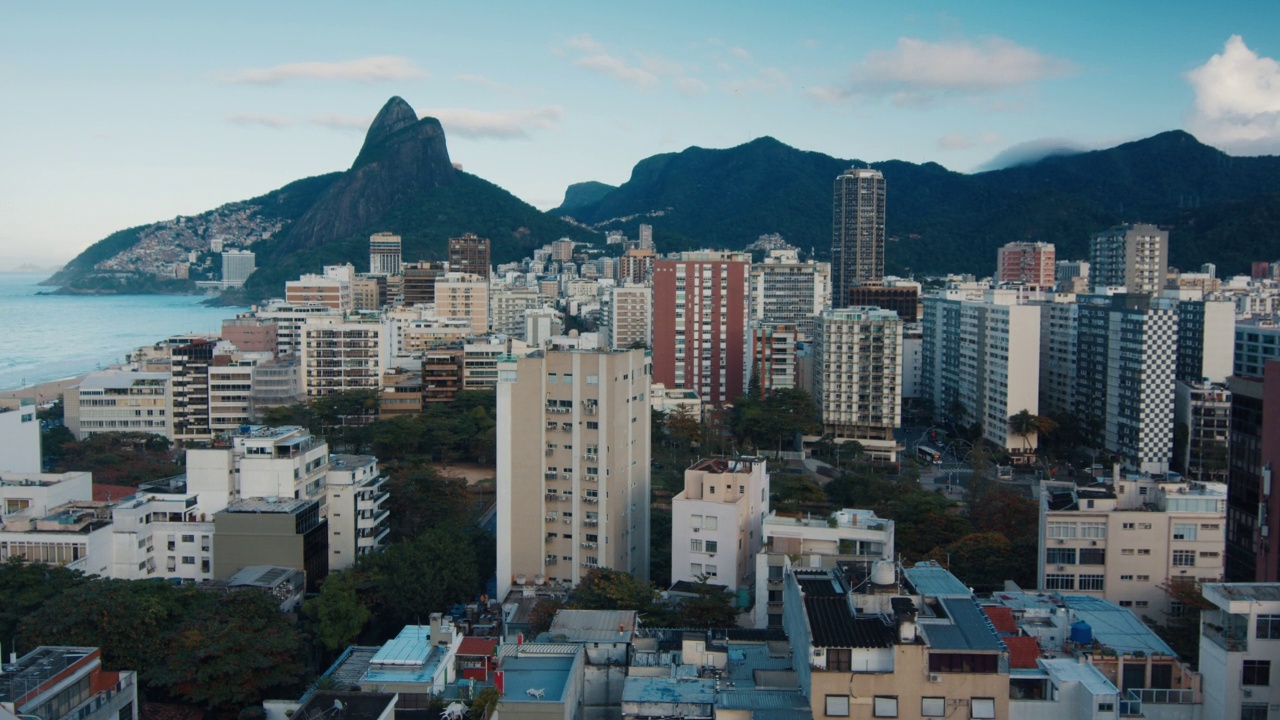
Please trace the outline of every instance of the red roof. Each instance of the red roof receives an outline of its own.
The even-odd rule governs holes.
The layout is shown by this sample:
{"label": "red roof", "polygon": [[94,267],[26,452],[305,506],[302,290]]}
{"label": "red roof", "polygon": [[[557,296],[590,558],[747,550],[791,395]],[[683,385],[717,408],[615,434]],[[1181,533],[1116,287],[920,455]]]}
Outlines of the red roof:
{"label": "red roof", "polygon": [[463,639],[456,654],[466,656],[493,656],[499,641],[495,638],[490,638],[472,637],[468,636]]}
{"label": "red roof", "polygon": [[92,488],[93,500],[99,502],[114,501],[118,501],[135,494],[138,490],[134,487],[128,486],[97,483],[93,483]]}
{"label": "red roof", "polygon": [[1036,638],[1027,636],[1011,636],[1002,638],[1009,650],[1009,665],[1011,669],[1037,669],[1037,660],[1041,655]]}
{"label": "red roof", "polygon": [[993,624],[997,632],[1004,633],[1017,634],[1019,631],[1010,608],[1001,606],[983,606],[983,610],[987,615]]}

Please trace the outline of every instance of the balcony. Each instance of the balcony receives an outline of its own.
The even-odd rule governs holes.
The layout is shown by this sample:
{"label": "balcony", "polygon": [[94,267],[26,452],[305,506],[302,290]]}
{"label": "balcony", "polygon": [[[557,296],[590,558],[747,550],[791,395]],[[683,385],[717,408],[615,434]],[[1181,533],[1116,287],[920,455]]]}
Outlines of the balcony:
{"label": "balcony", "polygon": [[593,451],[588,451],[582,456],[587,460],[593,461],[598,460],[598,453]]}
{"label": "balcony", "polygon": [[553,512],[552,513],[548,513],[545,517],[546,522],[553,523],[558,519],[557,513]]}
{"label": "balcony", "polygon": [[596,414],[598,407],[598,402],[595,400],[583,400],[583,409],[586,414],[591,415]]}
{"label": "balcony", "polygon": [[544,561],[546,565],[553,565],[557,564],[558,556],[554,555],[547,555]]}
{"label": "balcony", "polygon": [[582,524],[587,527],[597,527],[599,523],[598,524],[598,520],[591,519],[584,520]]}
{"label": "balcony", "polygon": [[559,493],[553,492],[549,492],[545,494],[545,499],[548,501],[557,501],[561,499]]}

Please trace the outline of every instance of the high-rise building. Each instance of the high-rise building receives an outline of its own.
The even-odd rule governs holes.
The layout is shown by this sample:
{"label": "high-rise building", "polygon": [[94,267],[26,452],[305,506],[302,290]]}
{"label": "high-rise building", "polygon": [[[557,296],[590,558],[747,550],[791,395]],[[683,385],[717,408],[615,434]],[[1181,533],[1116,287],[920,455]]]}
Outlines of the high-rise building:
{"label": "high-rise building", "polygon": [[892,432],[901,421],[901,375],[902,321],[894,311],[865,307],[850,307],[830,310],[822,314],[814,351],[814,397],[822,412],[823,434],[832,436],[836,441],[857,440],[870,456],[893,460],[898,447]]}
{"label": "high-rise building", "polygon": [[551,259],[557,262],[566,263],[572,261],[573,257],[574,241],[568,238],[561,238],[551,243]]}
{"label": "high-rise building", "polygon": [[619,570],[647,580],[649,569],[650,429],[649,390],[652,365],[643,350],[611,352],[547,351],[498,363],[497,418],[497,457],[498,597],[505,597],[513,583],[546,581],[558,585],[576,586],[587,571],[597,567]]}
{"label": "high-rise building", "polygon": [[170,349],[173,404],[173,439],[180,442],[210,439],[211,435],[209,419],[209,369],[213,362],[217,338],[192,337]]}
{"label": "high-rise building", "polygon": [[1126,224],[1093,234],[1091,241],[1089,278],[1093,292],[1102,293],[1108,288],[1122,287],[1130,293],[1159,294],[1166,284],[1168,257],[1168,232],[1149,224]]}
{"label": "high-rise building", "polygon": [[91,372],[76,386],[70,388],[65,392],[66,425],[79,441],[93,434],[107,432],[137,432],[155,434],[173,440],[173,382],[170,372],[132,372],[116,370]]}
{"label": "high-rise building", "polygon": [[714,458],[699,461],[684,471],[684,489],[672,498],[671,582],[697,582],[704,578],[710,583],[724,586],[731,592],[754,586],[755,556],[761,548],[763,534],[761,524],[769,509],[769,476],[764,459],[759,458]]}
{"label": "high-rise building", "polygon": [[652,288],[641,285],[626,285],[610,288],[606,293],[601,309],[602,329],[608,349],[617,350],[627,349],[633,346],[642,345],[647,348],[652,346]]}
{"label": "high-rise building", "polygon": [[446,272],[444,264],[439,262],[420,261],[403,264],[402,268],[403,278],[402,282],[403,304],[409,306],[424,304],[431,304],[435,302],[435,279]]}
{"label": "high-rise building", "polygon": [[[281,356],[296,355],[299,351],[301,340],[301,328],[309,318],[324,316],[340,317],[342,312],[320,302],[311,302],[291,303],[273,299],[263,306],[255,307],[252,311],[238,315],[236,320],[248,320],[257,319],[273,323],[276,327],[276,340],[277,354]],[[248,350],[252,348],[241,348]]]}
{"label": "high-rise building", "polygon": [[387,304],[388,298],[388,275],[369,275],[361,274],[356,276],[351,285],[353,309],[357,311],[377,311]]}
{"label": "high-rise building", "polygon": [[1263,374],[1248,377],[1236,375],[1229,378],[1227,385],[1231,395],[1226,550],[1226,578],[1232,582],[1280,582],[1280,493],[1273,490],[1273,476],[1280,463],[1280,361],[1266,361]]}
{"label": "high-rise building", "polygon": [[1235,337],[1232,375],[1262,378],[1267,361],[1280,359],[1280,326],[1268,320],[1262,321],[1255,319],[1241,322],[1235,326],[1234,333]]}
{"label": "high-rise building", "polygon": [[1056,284],[1056,252],[1054,244],[1041,242],[1010,242],[999,249],[995,280],[997,284],[1019,284],[1029,288],[1052,289]]}
{"label": "high-rise building", "polygon": [[655,260],[657,256],[651,249],[630,249],[618,260],[617,281],[621,284],[629,283],[636,284],[650,284],[652,280]]}
{"label": "high-rise building", "polygon": [[344,391],[362,389],[377,390],[383,373],[390,363],[391,332],[387,325],[379,321],[344,320],[340,318],[322,316],[308,320],[301,330],[302,339],[299,360],[301,365],[304,394],[310,399]]}
{"label": "high-rise building", "polygon": [[525,311],[543,307],[544,303],[543,297],[536,288],[524,286],[516,287],[493,287],[490,292],[490,303],[489,332],[525,340]]}
{"label": "high-rise building", "polygon": [[1168,470],[1173,448],[1173,427],[1178,334],[1178,315],[1175,301],[1143,294],[1119,294],[1111,296],[1087,296],[1080,302],[1077,354],[1076,413],[1087,418],[1097,418],[1103,421],[1101,444],[1106,451],[1117,454],[1129,467],[1145,472],[1164,472]]}
{"label": "high-rise building", "polygon": [[810,261],[802,263],[797,260],[794,253],[773,250],[763,263],[753,264],[751,270],[751,319],[769,324],[795,325],[807,341],[814,337],[816,317],[831,306],[830,264]]}
{"label": "high-rise building", "polygon": [[490,240],[486,238],[480,238],[470,233],[466,233],[462,237],[449,239],[449,269],[453,272],[461,272],[479,275],[487,281],[490,277],[491,251]]}
{"label": "high-rise building", "polygon": [[286,302],[291,305],[314,304],[321,304],[340,312],[351,312],[354,308],[351,286],[355,278],[354,268],[350,265],[343,266],[325,266],[323,275],[305,274],[295,281],[286,281]]}
{"label": "high-rise building", "polygon": [[886,284],[879,281],[871,281],[850,287],[848,294],[848,307],[876,307],[896,312],[904,323],[917,323],[920,315],[920,286],[914,283]]}
{"label": "high-rise building", "polygon": [[699,251],[681,253],[679,259],[658,261],[654,265],[653,354],[654,380],[670,388],[683,388],[697,391],[704,402],[717,404],[733,401],[745,388],[748,337],[747,326],[750,280],[750,257],[744,253]]}
{"label": "high-rise building", "polygon": [[1177,303],[1178,325],[1178,350],[1176,378],[1197,385],[1203,381],[1223,383],[1232,372],[1235,348],[1235,315],[1234,304],[1229,301],[1182,300]]}
{"label": "high-rise building", "polygon": [[758,383],[762,394],[775,390],[797,388],[797,347],[799,334],[795,325],[753,322],[751,329],[751,367],[752,376]]}
{"label": "high-rise building", "polygon": [[461,319],[470,322],[472,333],[477,336],[483,335],[489,331],[489,283],[487,279],[477,274],[452,271],[436,278],[435,285],[435,313],[438,318],[449,319]]}
{"label": "high-rise building", "polygon": [[380,232],[371,236],[369,241],[370,263],[370,274],[390,276],[401,274],[402,258],[402,248],[401,237],[388,232]]}
{"label": "high-rise building", "polygon": [[1018,292],[1011,290],[988,290],[981,300],[967,299],[959,292],[924,297],[922,378],[923,396],[932,402],[936,413],[967,425],[979,424],[986,439],[1006,450],[1016,462],[1028,459],[1034,454],[1038,439],[1035,432],[1019,436],[1010,428],[1010,418],[1024,410],[1034,415],[1039,414],[1040,307],[1018,303]]}
{"label": "high-rise building", "polygon": [[1190,479],[1211,482],[1226,483],[1229,462],[1230,416],[1232,403],[1230,391],[1222,384],[1206,381],[1184,381],[1180,379],[1176,382],[1175,421],[1187,431],[1182,444],[1176,448],[1179,471]]}
{"label": "high-rise building", "polygon": [[638,237],[638,247],[641,249],[654,250],[653,235],[653,229],[651,224],[639,224]]}
{"label": "high-rise building", "polygon": [[1069,261],[1061,260],[1056,262],[1055,273],[1055,289],[1059,292],[1068,293],[1087,292],[1089,287],[1090,266],[1087,261]]}
{"label": "high-rise building", "polygon": [[225,287],[241,287],[245,281],[255,270],[255,254],[247,250],[233,250],[223,251],[221,255],[222,263],[222,281]]}
{"label": "high-rise building", "polygon": [[835,308],[847,307],[850,302],[848,296],[849,289],[860,282],[882,279],[884,273],[886,188],[883,175],[877,170],[850,168],[835,179],[833,197],[832,285],[833,291],[831,306]]}
{"label": "high-rise building", "polygon": [[1040,410],[1044,414],[1074,413],[1077,375],[1077,344],[1079,308],[1072,297],[1055,296],[1062,301],[1034,303],[1041,309],[1040,364]]}

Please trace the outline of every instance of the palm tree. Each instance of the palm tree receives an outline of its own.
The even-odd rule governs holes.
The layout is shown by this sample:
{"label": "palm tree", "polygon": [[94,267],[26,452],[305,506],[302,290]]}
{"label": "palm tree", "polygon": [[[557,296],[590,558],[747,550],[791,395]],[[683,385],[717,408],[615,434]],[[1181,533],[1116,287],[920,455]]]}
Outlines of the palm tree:
{"label": "palm tree", "polygon": [[1030,449],[1029,435],[1039,430],[1039,416],[1032,414],[1028,409],[1024,409],[1009,418],[1009,426],[1011,431],[1023,439],[1025,449],[1030,453]]}

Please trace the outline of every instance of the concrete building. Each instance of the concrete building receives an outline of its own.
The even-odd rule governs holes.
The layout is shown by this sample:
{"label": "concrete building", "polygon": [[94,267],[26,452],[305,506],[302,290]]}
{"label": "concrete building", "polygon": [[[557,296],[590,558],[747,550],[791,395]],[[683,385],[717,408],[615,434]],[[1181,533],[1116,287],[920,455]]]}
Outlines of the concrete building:
{"label": "concrete building", "polygon": [[[584,645],[564,643],[546,644],[536,643],[507,644],[499,648],[499,663],[501,667],[503,691],[495,707],[494,717],[533,718],[551,720],[580,720],[597,717],[586,714],[586,699],[584,695],[586,656]],[[622,673],[615,671],[620,681],[626,676]]]}
{"label": "concrete building", "polygon": [[209,416],[209,369],[213,362],[217,338],[191,336],[183,338],[169,349],[173,404],[173,439],[178,442],[190,442],[210,439],[211,435]]}
{"label": "concrete building", "polygon": [[782,628],[785,609],[784,576],[793,569],[832,570],[842,563],[862,569],[867,576],[876,561],[894,559],[894,521],[878,518],[873,511],[847,508],[825,517],[802,517],[780,516],[773,510],[765,517],[761,527],[763,546],[755,557],[755,601],[753,611],[754,627],[759,628]]}
{"label": "concrete building", "polygon": [[11,661],[0,667],[0,717],[9,720],[39,718],[43,720],[139,720],[139,711],[136,672],[131,670],[108,671],[103,666],[100,649],[96,647],[56,646],[40,646],[19,658],[14,654]]}
{"label": "concrete building", "polygon": [[487,282],[490,277],[491,260],[489,239],[477,237],[469,232],[460,237],[449,239],[448,247],[449,271],[479,275]]}
{"label": "concrete building", "polygon": [[1019,463],[1033,458],[1039,440],[1033,431],[1023,438],[1010,429],[1009,418],[1024,410],[1039,415],[1040,307],[1019,304],[1016,292],[1008,290],[986,290],[981,300],[965,299],[956,291],[924,298],[922,383],[924,397],[932,402],[936,413],[960,423],[980,425],[985,439],[1004,449]]}
{"label": "concrete building", "polygon": [[653,354],[654,380],[670,387],[680,387],[698,391],[704,402],[718,404],[730,402],[745,390],[747,352],[747,325],[750,283],[750,257],[742,253],[700,251],[681,253],[678,259],[657,261],[654,265]]}
{"label": "concrete building", "polygon": [[797,388],[797,347],[799,340],[799,329],[794,325],[753,322],[751,329],[751,378],[757,380],[762,394],[774,390]]}
{"label": "concrete building", "polygon": [[214,577],[220,579],[229,578],[244,567],[265,564],[294,569],[306,573],[307,592],[318,592],[320,583],[328,573],[329,552],[327,523],[321,512],[321,500],[266,497],[255,497],[235,501],[213,516],[215,531],[213,537]]}
{"label": "concrete building", "polygon": [[762,262],[751,265],[751,320],[773,325],[784,324],[796,326],[805,341],[814,338],[816,318],[825,310],[831,307],[831,268],[829,264],[811,261],[799,262],[794,252],[774,250]]}
{"label": "concrete building", "polygon": [[279,325],[271,319],[257,317],[238,317],[233,319],[224,320],[219,335],[223,340],[235,346],[237,350],[247,353],[268,353],[275,356],[278,352],[279,346],[278,333]]}
{"label": "concrete building", "polygon": [[884,275],[885,231],[885,179],[878,170],[850,168],[835,179],[833,194],[832,293],[831,308],[843,308],[849,306],[849,290],[857,284],[881,279]]}
{"label": "concrete building", "polygon": [[1227,483],[1230,447],[1231,392],[1222,384],[1206,382],[1186,382],[1179,380],[1175,388],[1175,423],[1186,431],[1183,441],[1175,450],[1181,472],[1192,480]]}
{"label": "concrete building", "polygon": [[525,311],[543,308],[545,300],[536,287],[518,286],[516,287],[500,287],[490,290],[490,299],[489,332],[525,340]]}
{"label": "concrete building", "polygon": [[1168,262],[1168,232],[1149,224],[1126,224],[1092,235],[1090,247],[1089,279],[1092,292],[1100,294],[1111,288],[1124,288],[1124,292],[1157,295],[1165,288]]}
{"label": "concrete building", "polygon": [[999,248],[995,278],[996,284],[1014,284],[1036,289],[1051,290],[1056,286],[1056,249],[1052,243],[1036,242],[1011,242]]}
{"label": "concrete building", "polygon": [[838,441],[857,440],[871,456],[893,460],[898,448],[893,432],[901,423],[901,383],[902,321],[894,311],[865,307],[847,307],[822,313],[814,353],[814,397],[822,412],[822,432]]}
{"label": "concrete building", "polygon": [[274,362],[273,354],[265,358],[242,357],[238,359],[225,355],[214,355],[213,364],[207,368],[208,416],[208,425],[211,436],[235,430],[242,426],[252,424],[257,413],[253,397],[255,368],[259,362]]}
{"label": "concrete building", "polygon": [[684,489],[672,498],[671,580],[695,582],[704,577],[710,583],[723,585],[731,592],[754,587],[755,557],[762,545],[762,521],[769,511],[769,476],[763,458],[716,458],[698,461],[684,472]]}
{"label": "concrete building", "polygon": [[294,404],[302,401],[305,397],[302,381],[302,369],[296,355],[289,355],[270,360],[260,361],[254,366],[253,385],[250,398],[254,423],[262,422],[265,412],[268,408]]}
{"label": "concrete building", "polygon": [[1280,465],[1280,360],[1266,363],[1263,377],[1232,376],[1227,383],[1231,393],[1230,444],[1228,479],[1227,544],[1227,579],[1232,582],[1275,582],[1280,580],[1280,493],[1272,491],[1272,474]]}
{"label": "concrete building", "polygon": [[241,287],[247,279],[256,269],[255,255],[252,251],[244,250],[226,250],[221,253],[221,275],[223,286],[232,288]]}
{"label": "concrete building", "polygon": [[542,348],[546,348],[554,342],[554,338],[562,335],[564,328],[564,314],[550,307],[543,307],[524,311],[524,329],[521,335],[530,346]]}
{"label": "concrete building", "polygon": [[419,261],[402,263],[402,299],[405,306],[410,306],[425,304],[435,304],[435,279],[447,271],[445,264],[441,262]]}
{"label": "concrete building", "polygon": [[370,255],[369,274],[374,275],[393,276],[401,274],[402,264],[402,248],[401,237],[388,232],[381,232],[372,235],[369,240],[369,251]]}
{"label": "concrete building", "polygon": [[464,320],[470,323],[471,333],[477,336],[486,334],[489,329],[489,283],[486,275],[468,273],[450,272],[436,278],[435,283],[435,314],[438,318],[454,320]]}
{"label": "concrete building", "polygon": [[652,283],[655,262],[658,256],[652,249],[628,249],[618,261],[617,281],[621,284],[629,283],[633,284],[648,285]]}
{"label": "concrete building", "polygon": [[374,320],[346,320],[336,317],[322,316],[309,319],[301,329],[301,345],[299,356],[304,395],[310,399],[335,393],[361,389],[377,390],[384,370],[390,366],[390,332],[386,322]]}
{"label": "concrete building", "polygon": [[324,508],[326,474],[329,468],[327,443],[302,428],[294,426],[271,427],[253,426],[225,439],[231,443],[207,448],[191,448],[186,453],[187,486],[191,492],[198,493],[207,512],[217,512],[238,498],[293,498],[318,500]]}
{"label": "concrete building", "polygon": [[1245,377],[1263,377],[1265,365],[1271,360],[1280,360],[1280,326],[1270,321],[1251,320],[1235,325],[1233,365],[1232,374]]}
{"label": "concrete building", "polygon": [[[308,319],[324,316],[341,318],[342,313],[326,305],[318,303],[291,304],[275,298],[263,306],[253,308],[250,312],[238,315],[236,320],[260,320],[273,323],[276,327],[277,354],[281,356],[296,355],[301,348],[301,329]],[[240,348],[245,351],[252,348]]]}
{"label": "concrete building", "polygon": [[173,440],[173,389],[172,376],[167,372],[132,372],[120,370],[90,372],[77,386],[69,388],[64,394],[65,424],[78,440],[83,440],[94,434],[106,432],[138,432],[158,435]]}
{"label": "concrete building", "polygon": [[648,398],[652,369],[643,350],[621,352],[538,352],[522,358],[505,358],[498,364],[497,491],[498,597],[505,597],[511,586],[540,578],[555,584],[575,586],[589,569],[599,567],[623,571],[647,579],[649,559],[650,417]]}
{"label": "concrete building", "polygon": [[902,399],[907,400],[918,400],[923,397],[922,369],[923,365],[923,332],[922,327],[918,322],[903,326],[903,343],[901,355],[902,373],[901,377]]}
{"label": "concrete building", "polygon": [[94,576],[108,576],[111,570],[113,537],[109,504],[86,499],[77,499],[42,510],[35,506],[4,516],[0,525],[0,563],[15,558],[24,558],[27,562],[63,566]]}
{"label": "concrete building", "polygon": [[551,259],[557,262],[566,263],[572,261],[573,257],[574,242],[568,238],[562,238],[550,243]]}
{"label": "concrete building", "polygon": [[1177,360],[1176,379],[1192,383],[1210,382],[1223,384],[1233,371],[1235,344],[1235,315],[1233,302],[1223,301],[1181,300],[1177,304],[1178,325],[1177,338]]}
{"label": "concrete building", "polygon": [[848,300],[845,307],[876,307],[896,312],[903,323],[917,323],[920,316],[920,287],[915,284],[887,284],[882,281],[868,281],[851,287],[847,293]]}
{"label": "concrete building", "polygon": [[1119,294],[1111,296],[1087,296],[1080,301],[1077,353],[1076,411],[1078,415],[1103,419],[1103,435],[1095,440],[1107,451],[1119,455],[1129,467],[1146,472],[1163,472],[1168,470],[1173,448],[1173,425],[1177,355],[1178,319],[1175,301],[1145,295]]}
{"label": "concrete building", "polygon": [[1280,667],[1280,606],[1280,586],[1275,583],[1212,583],[1201,586],[1201,593],[1211,608],[1201,612],[1199,668],[1203,678],[1203,705],[1201,717],[1249,720],[1262,720],[1272,715],[1271,706],[1280,700],[1280,692],[1276,688],[1273,667]]}
{"label": "concrete building", "polygon": [[1042,414],[1075,413],[1075,408],[1078,361],[1077,349],[1079,320],[1079,308],[1073,295],[1056,295],[1052,301],[1036,303],[1041,312],[1040,332],[1040,410]]}
{"label": "concrete building", "polygon": [[210,508],[202,504],[200,495],[190,491],[182,477],[145,484],[131,497],[119,499],[111,509],[112,561],[110,576],[117,579],[162,579],[196,583],[213,579],[212,554],[212,540],[214,525]]}
{"label": "concrete building", "polygon": [[637,346],[652,347],[653,321],[652,309],[653,299],[652,288],[641,285],[624,285],[606,289],[601,309],[601,330],[605,336],[605,346],[611,350],[622,350]]}
{"label": "concrete building", "polygon": [[1177,476],[1123,475],[1118,468],[1111,482],[1100,486],[1078,487],[1072,483],[1042,482],[1040,494],[1040,550],[1038,572],[1040,589],[1085,594],[1105,598],[1137,613],[1163,618],[1165,613],[1180,611],[1161,587],[1173,582],[1215,582],[1223,576],[1227,487],[1218,483],[1188,482]]}
{"label": "concrete building", "polygon": [[49,473],[22,473],[6,471],[0,478],[0,521],[11,515],[23,513],[39,517],[49,514],[50,509],[74,501],[92,499],[92,476],[89,472]]}
{"label": "concrete building", "polygon": [[1090,267],[1088,261],[1071,261],[1061,260],[1056,263],[1055,272],[1056,291],[1067,293],[1084,293],[1089,291],[1089,283]]}
{"label": "concrete building", "polygon": [[36,406],[23,400],[14,408],[0,407],[0,472],[17,473],[39,473],[42,469],[40,424],[37,417]]}
{"label": "concrete building", "polygon": [[353,566],[360,556],[380,551],[387,545],[390,530],[387,483],[388,478],[379,472],[376,456],[334,455],[329,458],[328,470],[326,474],[329,562],[329,570],[341,570]]}
{"label": "concrete building", "polygon": [[388,304],[389,294],[388,275],[378,275],[358,274],[352,282],[351,287],[353,309],[358,312],[363,311],[378,311]]}
{"label": "concrete building", "polygon": [[351,286],[355,278],[354,269],[348,266],[326,266],[322,275],[304,274],[297,281],[286,281],[285,301],[290,305],[319,304],[339,312],[351,312],[354,308]]}

